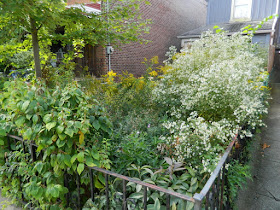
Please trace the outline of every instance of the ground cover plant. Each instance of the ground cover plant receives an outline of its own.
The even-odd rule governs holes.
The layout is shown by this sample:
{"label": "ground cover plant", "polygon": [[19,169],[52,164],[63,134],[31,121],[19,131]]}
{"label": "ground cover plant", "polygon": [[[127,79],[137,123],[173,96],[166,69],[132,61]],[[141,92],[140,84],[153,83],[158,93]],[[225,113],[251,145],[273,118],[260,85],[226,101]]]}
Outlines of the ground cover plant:
{"label": "ground cover plant", "polygon": [[[65,170],[70,174],[70,183],[75,181],[72,175],[78,172],[82,179],[83,205],[88,197],[89,176],[86,167],[95,165],[181,193],[191,196],[202,188],[234,135],[239,131],[242,137],[252,137],[251,130],[264,125],[262,120],[267,112],[267,104],[266,100],[269,95],[269,89],[263,84],[267,77],[264,65],[264,59],[260,56],[257,46],[251,43],[251,37],[238,33],[230,37],[222,33],[215,34],[207,32],[189,48],[178,53],[172,48],[164,67],[153,68],[158,58],[146,59],[147,73],[138,79],[129,73],[118,74],[111,70],[99,80],[88,78],[79,84],[72,83],[48,87],[42,82],[11,81],[2,86],[0,101],[1,108],[0,147],[7,155],[1,154],[0,180],[5,194],[19,197],[23,194],[30,203],[43,209],[61,209],[65,208],[65,195],[68,191],[63,184],[63,174]],[[29,155],[24,153],[21,144],[12,144],[14,152],[8,152],[6,134],[11,132],[20,135],[27,140],[34,140],[38,146],[38,152],[44,150],[44,159],[33,163]],[[84,209],[104,209],[106,204],[103,174],[96,173],[94,177],[96,192],[95,200],[86,202]],[[128,209],[141,209],[143,205],[143,188],[139,185],[127,183]],[[248,176],[247,167],[237,162],[233,165],[227,165],[233,178],[230,185],[233,190]],[[110,179],[110,189],[111,209],[121,208],[122,180]],[[165,195],[148,190],[148,209],[159,209],[165,205]],[[171,197],[171,205],[173,209],[191,209],[193,205]],[[23,176],[26,182],[22,193],[18,177]],[[75,198],[76,193],[74,184],[68,189],[73,190],[71,196]],[[71,207],[76,208],[74,202]]]}

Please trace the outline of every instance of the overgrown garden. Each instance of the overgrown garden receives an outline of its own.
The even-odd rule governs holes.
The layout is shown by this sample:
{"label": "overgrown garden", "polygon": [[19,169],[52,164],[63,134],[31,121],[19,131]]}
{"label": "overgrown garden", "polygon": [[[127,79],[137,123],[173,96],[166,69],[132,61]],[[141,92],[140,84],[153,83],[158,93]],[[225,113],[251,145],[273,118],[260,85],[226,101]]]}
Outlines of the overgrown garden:
{"label": "overgrown garden", "polygon": [[[72,56],[82,48],[85,42],[76,38],[75,27],[68,22],[60,23],[66,27],[66,34],[55,37],[60,41],[66,41],[65,36],[72,36],[74,48],[57,69],[48,64],[51,53],[48,47],[53,36],[45,37],[44,32],[55,29],[51,24],[38,28],[41,49],[46,50],[41,65],[48,74],[44,80],[30,76],[24,79],[1,77],[0,92],[0,184],[3,195],[18,199],[24,198],[27,208],[31,206],[40,209],[66,209],[66,194],[70,192],[70,209],[76,209],[77,190],[75,183],[76,173],[81,177],[81,188],[83,209],[104,209],[106,204],[104,192],[105,179],[102,173],[94,173],[94,182],[96,195],[94,202],[89,200],[89,173],[87,166],[95,166],[133,177],[158,186],[191,196],[200,191],[213,171],[217,163],[234,135],[239,132],[242,138],[251,137],[252,131],[264,126],[263,119],[267,113],[269,90],[265,83],[268,75],[265,69],[266,64],[257,45],[251,43],[251,36],[240,33],[229,36],[222,32],[214,34],[208,31],[189,48],[178,53],[172,47],[163,66],[157,67],[157,57],[145,61],[147,68],[146,74],[138,78],[129,73],[117,74],[112,70],[98,80],[87,75],[79,82],[74,81]],[[1,62],[15,66],[16,57],[30,60],[32,68],[32,59],[28,55],[31,46],[31,35],[26,33],[24,41],[12,40],[1,46],[12,54],[2,53]],[[249,175],[248,167],[236,161],[227,165],[230,172],[231,202],[235,197],[237,187],[242,185]],[[128,209],[143,209],[143,188],[139,185],[127,183]],[[110,179],[110,197],[112,209],[121,209],[122,183],[119,179]],[[17,142],[8,142],[7,133],[20,136],[29,143],[34,142],[37,146],[37,160],[33,162],[30,153],[24,153],[28,148]],[[166,199],[163,194],[148,190],[148,209],[162,209]],[[191,209],[193,205],[171,197],[171,205],[173,209]],[[121,34],[114,36],[118,40],[133,41],[135,37],[124,38],[130,34]],[[81,15],[81,11],[69,14],[72,11],[63,11],[74,18]],[[102,26],[99,33],[104,35],[100,40],[105,37],[107,29]],[[68,174],[69,187],[64,187],[65,174]],[[15,21],[7,15],[6,22]],[[113,36],[120,29],[111,30]],[[135,31],[144,30],[141,25]],[[84,37],[90,44],[94,41]],[[119,10],[112,14],[118,15]],[[34,16],[39,22],[40,17]],[[39,1],[43,4],[49,1]],[[25,67],[25,62],[19,63]]]}
{"label": "overgrown garden", "polygon": [[[199,40],[194,42],[191,48],[178,53],[170,53],[165,66],[153,69],[153,64],[157,64],[157,57],[146,61],[148,69],[144,77],[136,78],[130,74],[118,75],[111,70],[101,81],[86,77],[82,83],[72,82],[59,86],[49,87],[42,81],[17,79],[5,82],[1,92],[1,151],[1,185],[3,194],[19,198],[23,195],[28,203],[43,209],[60,209],[65,207],[65,195],[68,191],[63,184],[64,171],[74,176],[76,172],[80,174],[83,188],[82,192],[86,198],[89,180],[85,166],[96,166],[112,170],[166,188],[189,195],[199,191],[209,176],[232,138],[239,131],[243,136],[251,137],[250,131],[263,125],[263,117],[267,112],[268,88],[263,84],[268,75],[264,69],[264,60],[258,56],[257,47],[251,43],[250,37],[238,34],[228,37],[222,33],[218,34],[207,33]],[[29,154],[23,152],[22,144],[12,144],[13,153],[7,150],[8,145],[5,135],[9,133],[16,134],[29,141],[33,140],[38,147],[37,152],[43,152],[43,159],[33,163]],[[104,176],[98,172],[95,176],[95,187],[101,192],[94,203],[86,203],[93,209],[102,209],[105,204],[105,198],[102,194],[104,187]],[[130,184],[128,189],[130,193],[128,206],[132,209],[136,206],[141,209],[143,190],[140,186]],[[247,168],[236,164],[227,167],[237,167],[237,173],[232,174],[239,179],[233,179],[233,188],[242,184],[248,174]],[[113,208],[118,209],[117,198],[121,193],[119,180],[111,180],[111,195]],[[149,201],[151,210],[157,205],[164,202],[162,195],[150,191]],[[171,201],[180,210],[185,203],[176,199]],[[20,187],[19,176],[26,183]],[[75,199],[74,188],[71,195]],[[71,203],[73,209],[76,203]]]}

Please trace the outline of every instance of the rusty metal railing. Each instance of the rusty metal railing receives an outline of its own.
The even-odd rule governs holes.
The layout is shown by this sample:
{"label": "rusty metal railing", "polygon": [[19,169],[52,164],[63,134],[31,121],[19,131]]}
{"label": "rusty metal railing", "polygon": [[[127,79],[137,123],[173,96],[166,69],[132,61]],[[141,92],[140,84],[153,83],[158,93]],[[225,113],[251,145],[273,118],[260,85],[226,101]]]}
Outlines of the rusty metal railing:
{"label": "rusty metal railing", "polygon": [[[229,198],[229,193],[227,177],[227,172],[226,165],[229,160],[232,149],[235,144],[238,140],[238,134],[236,134],[232,141],[227,148],[225,152],[217,165],[217,166],[204,186],[200,193],[197,193],[192,197],[182,194],[135,179],[110,171],[101,168],[95,167],[87,167],[89,171],[90,179],[90,189],[91,199],[94,203],[95,192],[94,185],[93,172],[95,171],[103,173],[105,177],[106,209],[110,209],[109,186],[109,176],[115,177],[121,179],[123,183],[122,184],[123,191],[122,196],[122,209],[125,210],[127,209],[127,182],[131,182],[142,186],[144,190],[143,191],[143,202],[144,210],[148,209],[147,208],[147,190],[149,189],[161,192],[166,195],[166,209],[169,210],[170,208],[170,204],[171,196],[173,196],[186,201],[194,203],[194,209],[199,210],[203,208],[207,210],[208,209],[230,209]],[[13,135],[7,134],[8,142],[8,146],[11,151],[11,139],[21,142],[23,149],[25,153],[27,152],[26,147],[29,146],[29,152],[34,163],[37,159],[37,156],[42,158],[42,154],[36,154],[36,150],[37,146],[33,141],[25,141],[20,137]],[[81,187],[80,177],[78,173],[76,173],[76,187],[78,193],[77,200],[77,208],[80,209],[82,208],[81,197],[80,191]],[[68,174],[64,174],[64,183],[65,187],[69,189]],[[66,200],[68,207],[70,204],[70,191],[66,196]]]}
{"label": "rusty metal railing", "polygon": [[224,201],[224,191],[229,189],[225,189],[225,185],[227,185],[226,166],[227,163],[229,159],[230,152],[231,152],[233,147],[237,140],[238,135],[236,134],[232,142],[230,143],[225,152],[214,171],[204,186],[200,193],[196,193],[193,198],[195,199],[195,210],[199,210],[202,208],[203,200],[205,200],[205,209],[207,210],[208,208],[215,209],[224,209],[224,206],[227,210],[230,206],[229,201],[229,192],[225,193],[227,197],[226,204],[225,206]]}

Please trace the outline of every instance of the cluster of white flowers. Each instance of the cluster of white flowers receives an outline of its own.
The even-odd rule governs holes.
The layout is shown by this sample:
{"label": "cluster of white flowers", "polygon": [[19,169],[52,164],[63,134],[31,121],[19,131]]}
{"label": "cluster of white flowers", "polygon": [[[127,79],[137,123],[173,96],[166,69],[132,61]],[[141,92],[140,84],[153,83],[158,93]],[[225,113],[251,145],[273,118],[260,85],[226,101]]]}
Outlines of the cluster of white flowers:
{"label": "cluster of white flowers", "polygon": [[[176,59],[172,63],[168,64],[170,68],[158,83],[156,87],[153,91],[153,95],[158,104],[165,109],[171,120],[163,125],[170,131],[170,135],[161,138],[166,142],[160,146],[160,150],[171,151],[173,156],[180,161],[185,161],[193,168],[197,168],[203,165],[203,171],[209,171],[211,166],[215,165],[220,155],[240,126],[245,125],[249,125],[253,128],[259,126],[263,126],[262,116],[267,113],[267,105],[265,101],[268,94],[267,88],[262,85],[267,75],[263,67],[264,60],[257,55],[256,48],[251,42],[251,37],[242,35],[238,33],[231,36],[230,37],[224,34],[214,34],[207,32],[201,39],[194,42],[191,48],[182,50],[182,52],[175,55]],[[244,134],[250,136],[250,132],[243,132]]]}

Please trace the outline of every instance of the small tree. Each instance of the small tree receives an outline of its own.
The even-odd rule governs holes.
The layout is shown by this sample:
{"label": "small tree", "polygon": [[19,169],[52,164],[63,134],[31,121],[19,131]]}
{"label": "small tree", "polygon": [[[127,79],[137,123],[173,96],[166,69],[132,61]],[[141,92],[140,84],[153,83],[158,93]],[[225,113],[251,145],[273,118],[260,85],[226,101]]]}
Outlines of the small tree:
{"label": "small tree", "polygon": [[[114,6],[109,10],[104,10],[99,14],[90,13],[86,15],[84,9],[70,8],[66,9],[66,3],[62,0],[1,0],[0,5],[0,44],[3,46],[11,44],[11,38],[13,41],[13,47],[3,48],[5,53],[13,51],[14,53],[16,47],[15,42],[20,43],[25,39],[25,35],[31,34],[31,36],[36,76],[38,78],[42,78],[42,73],[40,57],[40,43],[46,40],[61,41],[64,45],[68,44],[72,44],[74,40],[79,40],[80,44],[90,44],[94,45],[98,44],[105,45],[109,39],[111,43],[127,43],[133,41],[141,40],[140,35],[147,30],[147,21],[140,18],[139,11],[139,5],[142,0],[128,1],[123,1],[110,0],[110,5]],[[59,26],[64,28],[64,34],[56,34],[55,31]]]}

